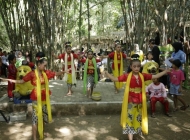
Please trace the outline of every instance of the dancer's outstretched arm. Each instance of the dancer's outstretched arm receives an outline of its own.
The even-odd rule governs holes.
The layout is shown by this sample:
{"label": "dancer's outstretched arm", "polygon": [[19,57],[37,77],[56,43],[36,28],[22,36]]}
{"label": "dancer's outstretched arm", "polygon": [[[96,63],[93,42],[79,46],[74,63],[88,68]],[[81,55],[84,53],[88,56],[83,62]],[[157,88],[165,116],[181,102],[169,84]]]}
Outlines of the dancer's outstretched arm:
{"label": "dancer's outstretched arm", "polygon": [[56,77],[57,76],[61,75],[65,73],[69,73],[69,72],[71,69],[72,68],[68,69],[65,71],[55,72]]}
{"label": "dancer's outstretched arm", "polygon": [[118,78],[113,76],[113,75],[110,74],[106,71],[103,72],[105,76],[112,80],[114,82],[118,82]]}
{"label": "dancer's outstretched arm", "polygon": [[172,69],[170,68],[168,69],[167,69],[155,75],[152,75],[152,79],[156,79],[161,77],[162,76],[168,73],[169,71],[170,73]]}
{"label": "dancer's outstretched arm", "polygon": [[24,80],[20,80],[8,79],[0,77],[0,80],[5,81],[9,81],[9,82],[21,84],[25,82]]}

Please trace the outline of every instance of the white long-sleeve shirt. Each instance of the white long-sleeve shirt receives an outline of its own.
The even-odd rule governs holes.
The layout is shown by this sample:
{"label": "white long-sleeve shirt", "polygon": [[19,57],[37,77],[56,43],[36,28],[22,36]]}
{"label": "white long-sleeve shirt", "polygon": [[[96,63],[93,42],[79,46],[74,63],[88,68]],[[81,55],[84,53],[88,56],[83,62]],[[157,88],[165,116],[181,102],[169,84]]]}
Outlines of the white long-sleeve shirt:
{"label": "white long-sleeve shirt", "polygon": [[153,60],[144,60],[141,64],[141,66],[144,66],[146,63],[151,62],[156,62]]}
{"label": "white long-sleeve shirt", "polygon": [[150,98],[153,97],[158,97],[156,98],[162,97],[166,98],[167,96],[165,86],[164,87],[163,83],[158,83],[160,84],[156,85],[153,83],[150,84],[150,85],[146,87],[146,92],[149,92],[150,94]]}
{"label": "white long-sleeve shirt", "polygon": [[2,57],[1,55],[2,62],[3,64],[8,66],[9,65],[8,58],[7,56],[3,55]]}

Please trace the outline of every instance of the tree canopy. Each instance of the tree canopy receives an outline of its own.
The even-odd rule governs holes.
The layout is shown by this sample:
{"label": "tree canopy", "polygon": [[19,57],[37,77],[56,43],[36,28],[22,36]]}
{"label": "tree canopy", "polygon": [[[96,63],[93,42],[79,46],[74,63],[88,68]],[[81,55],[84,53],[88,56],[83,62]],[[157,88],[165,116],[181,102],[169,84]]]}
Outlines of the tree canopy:
{"label": "tree canopy", "polygon": [[102,36],[110,38],[114,40],[115,36],[111,36],[111,32],[123,31],[125,33],[123,37],[119,38],[125,41],[127,46],[131,46],[132,44],[137,43],[142,47],[143,43],[147,42],[148,39],[155,37],[155,33],[159,32],[161,40],[159,44],[165,45],[169,37],[174,40],[174,36],[180,36],[180,34],[183,30],[185,24],[189,19],[190,0],[116,0],[44,0],[0,0],[0,11],[1,15],[0,22],[0,45],[4,47],[10,47],[10,49],[37,50],[41,50],[49,54],[55,49],[61,51],[66,41],[71,41],[75,45],[81,45],[84,38],[90,39],[91,36]]}

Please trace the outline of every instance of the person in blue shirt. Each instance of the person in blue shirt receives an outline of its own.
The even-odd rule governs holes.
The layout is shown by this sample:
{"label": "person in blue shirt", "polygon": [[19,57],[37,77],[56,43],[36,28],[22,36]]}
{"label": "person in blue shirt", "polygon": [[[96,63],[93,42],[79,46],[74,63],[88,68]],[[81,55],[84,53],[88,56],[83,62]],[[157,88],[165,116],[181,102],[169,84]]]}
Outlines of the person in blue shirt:
{"label": "person in blue shirt", "polygon": [[[184,63],[185,65],[186,59],[186,55],[183,51],[183,48],[182,43],[178,42],[173,43],[172,45],[174,49],[174,51],[171,56],[170,62],[172,62],[177,59],[179,59],[183,65]],[[179,68],[182,69],[182,66]]]}
{"label": "person in blue shirt", "polygon": [[[186,59],[186,55],[183,51],[183,47],[182,43],[178,42],[174,42],[172,45],[174,49],[174,51],[171,55],[171,59],[169,60],[172,64],[173,62],[173,61],[177,59],[180,60],[181,64],[182,64],[180,67],[181,71],[182,70],[182,66],[184,63],[185,65]],[[167,87],[170,88],[170,80],[168,75],[167,78]]]}

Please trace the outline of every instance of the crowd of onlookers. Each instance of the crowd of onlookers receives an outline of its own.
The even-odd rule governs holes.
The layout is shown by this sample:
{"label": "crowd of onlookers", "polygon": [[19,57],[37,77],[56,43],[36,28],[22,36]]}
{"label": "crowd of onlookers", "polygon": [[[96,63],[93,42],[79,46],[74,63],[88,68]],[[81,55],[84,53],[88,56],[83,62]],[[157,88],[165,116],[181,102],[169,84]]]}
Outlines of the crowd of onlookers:
{"label": "crowd of onlookers", "polygon": [[16,68],[22,65],[23,64],[27,64],[31,65],[32,68],[34,66],[31,63],[31,55],[27,50],[25,53],[19,50],[15,50],[8,52],[1,49],[3,48],[0,48],[0,75],[6,77],[7,77],[7,73],[8,73],[7,69],[9,65],[9,63],[8,56],[13,55],[11,54],[15,55],[16,59],[16,63],[15,64]]}
{"label": "crowd of onlookers", "polygon": [[[161,70],[160,66],[164,64],[160,62],[160,56],[161,52],[158,46],[159,46],[159,42],[155,39],[150,39],[149,42],[148,49],[149,47],[148,52],[143,52],[140,48],[138,44],[134,44],[133,48],[129,54],[128,52],[123,49],[122,51],[131,57],[131,58],[136,57],[141,61],[141,70],[146,63],[151,62],[155,62],[157,63],[159,68],[160,68],[159,71],[163,71]],[[34,64],[31,61],[31,55],[27,50],[25,53],[21,51],[13,51],[9,52],[3,51],[0,47],[0,75],[6,77],[7,77],[7,71],[9,64],[8,56],[10,55],[14,55],[16,57],[16,61],[15,66],[17,68],[22,65],[28,65],[32,68],[34,68]],[[183,66],[189,58],[185,58],[188,56],[189,57],[190,50],[189,41],[183,42],[179,40],[174,40],[176,41],[172,43],[173,49],[174,51],[168,59],[172,65],[169,67],[173,67],[177,68],[175,69],[176,71],[178,67],[183,73],[185,79],[186,76],[185,73],[183,69]],[[99,53],[94,53],[94,57],[95,57],[102,60],[99,62],[97,62],[97,66],[98,70],[99,80],[105,80],[109,81],[111,80],[105,78],[103,74],[104,69],[107,68],[110,73],[112,70],[112,64],[113,62],[109,60],[106,56],[113,52],[115,48],[111,47],[104,50],[100,48],[99,49]],[[83,77],[84,64],[79,62],[80,61],[75,61],[77,79],[82,79]],[[168,88],[169,92],[171,92],[171,81],[172,81],[171,76],[167,75],[169,76],[163,76],[158,80],[167,88]],[[75,51],[73,49],[72,53],[78,54],[81,58],[87,58],[87,49],[81,48],[83,49]],[[63,69],[64,65],[64,61],[58,61],[60,69]],[[123,69],[127,72],[131,71],[130,70],[130,67],[127,68],[129,69]],[[185,107],[188,106],[182,101],[184,100],[180,99]],[[181,89],[181,83],[179,80],[178,84]],[[172,75],[174,76],[178,76],[177,73],[176,75]],[[185,80],[182,77],[183,81]],[[125,60],[124,63],[126,62]]]}
{"label": "crowd of onlookers", "polygon": [[[150,39],[149,42],[149,48],[148,52],[143,52],[140,48],[138,44],[134,44],[134,48],[129,54],[131,58],[137,57],[141,62],[141,69],[142,71],[144,65],[149,62],[157,62],[159,71],[163,71],[165,69],[160,67],[161,65],[168,69],[168,67],[172,68],[172,72],[165,75],[158,79],[153,80],[153,83],[147,87],[147,93],[149,96],[151,104],[152,117],[154,118],[155,116],[154,111],[155,113],[155,104],[158,100],[159,101],[165,106],[166,115],[170,117],[172,115],[168,114],[168,110],[169,104],[167,98],[167,93],[170,93],[174,102],[174,111],[177,111],[178,109],[185,110],[190,106],[181,98],[182,86],[185,79],[186,78],[187,78],[186,74],[184,70],[184,64],[188,61],[189,57],[190,50],[189,41],[181,42],[180,39],[173,42],[172,43],[170,42],[173,48],[173,51],[167,59],[168,59],[171,65],[161,62],[160,58],[161,50],[160,52],[158,41],[157,44],[155,39]],[[111,68],[111,63],[113,63],[106,58],[103,58],[102,61],[97,63],[99,71],[100,77],[100,79],[105,77],[100,73],[104,70],[105,66],[107,68]],[[100,50],[99,54],[94,54],[95,57],[100,57],[100,59],[102,55],[107,55],[115,50],[113,49],[109,49],[110,51],[104,50],[106,51]],[[182,105],[179,109],[178,107],[178,101],[180,101]],[[124,71],[129,72],[130,72],[130,69]]]}

